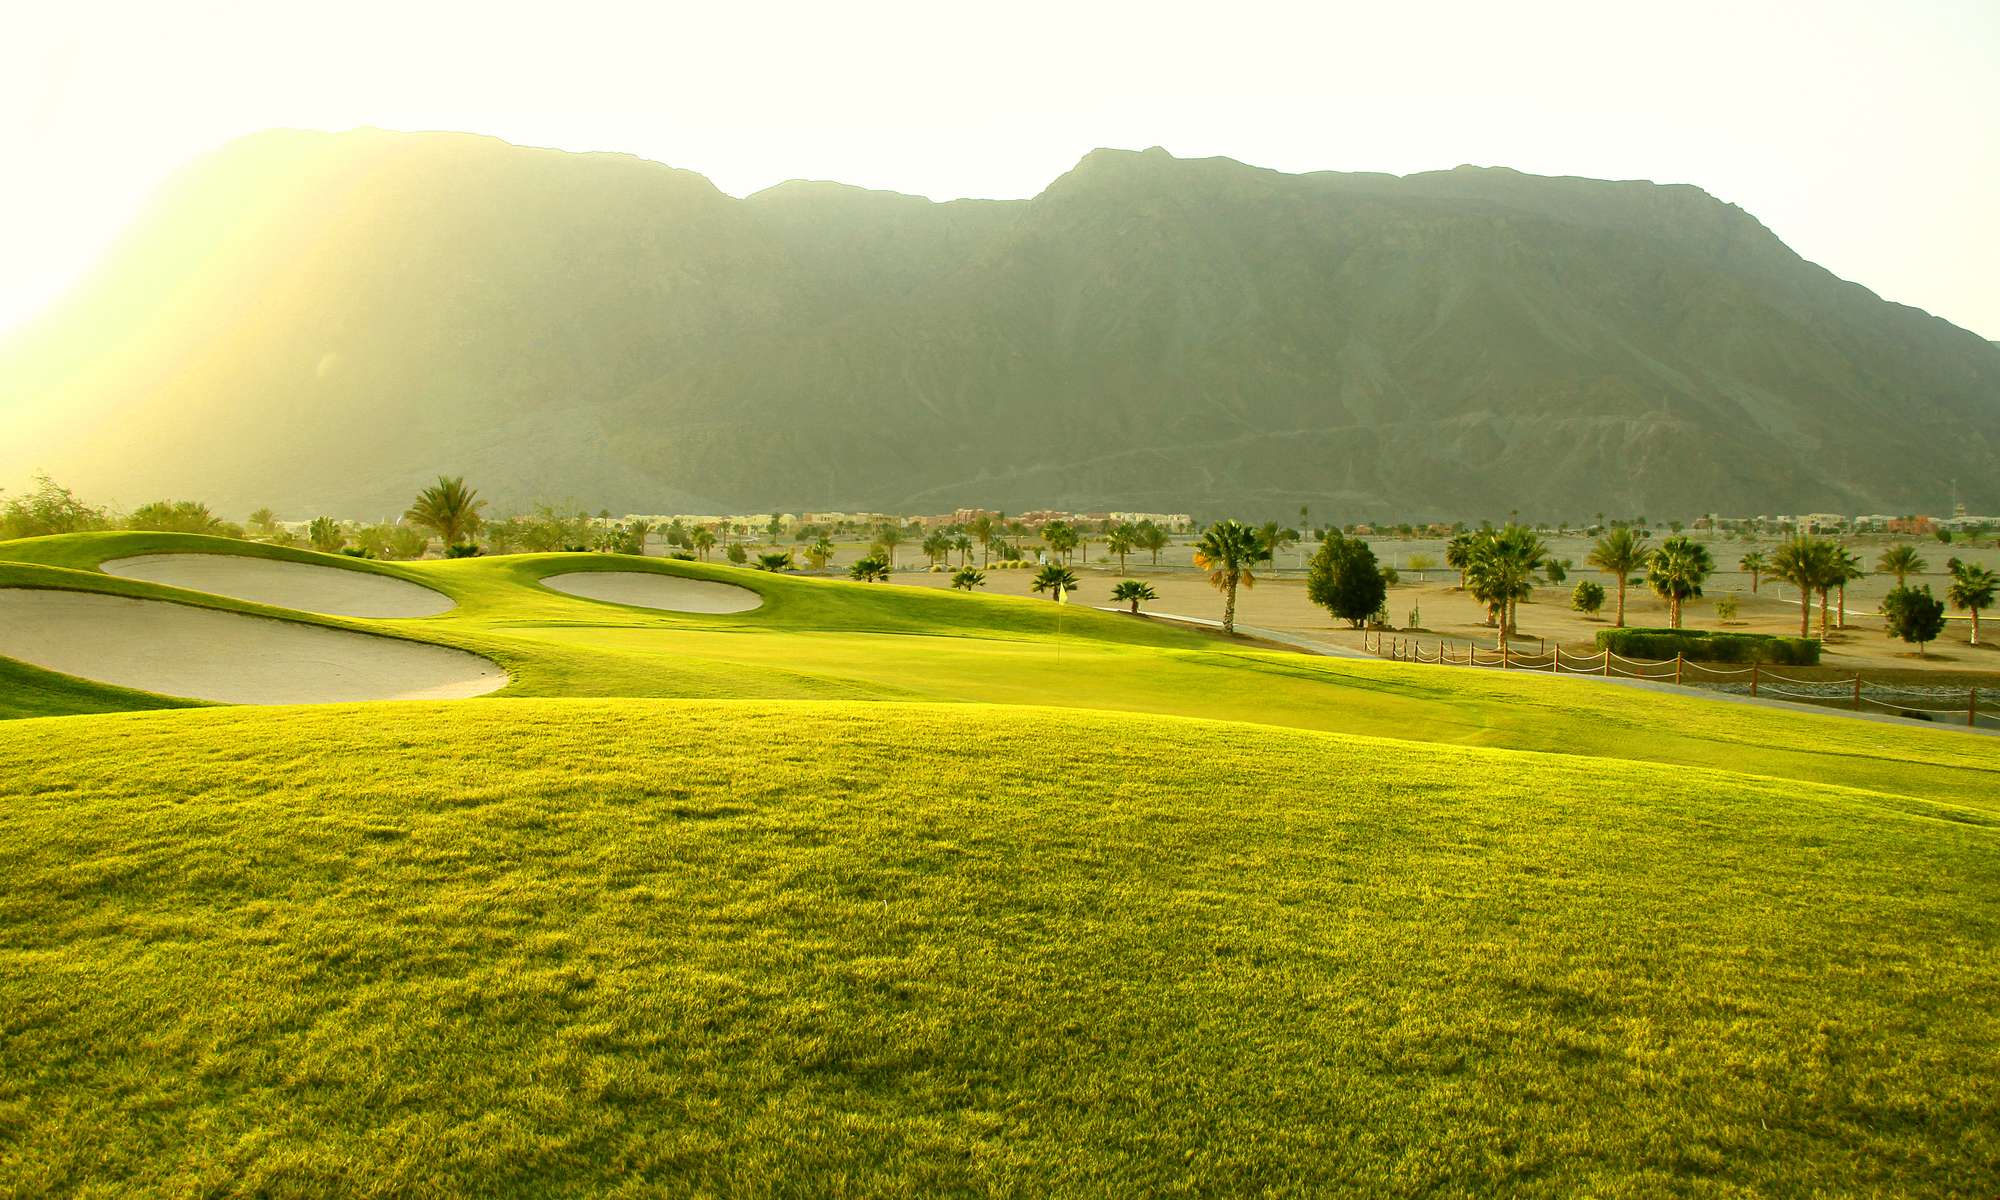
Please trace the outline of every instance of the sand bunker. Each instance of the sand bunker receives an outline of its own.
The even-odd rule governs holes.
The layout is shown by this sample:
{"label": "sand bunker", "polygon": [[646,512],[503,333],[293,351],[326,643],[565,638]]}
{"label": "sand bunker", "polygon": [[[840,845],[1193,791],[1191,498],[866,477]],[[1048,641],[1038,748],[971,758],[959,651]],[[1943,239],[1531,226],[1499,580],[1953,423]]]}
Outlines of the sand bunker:
{"label": "sand bunker", "polygon": [[326,703],[364,700],[465,698],[495,691],[510,682],[503,669],[486,659],[454,649],[172,603],[72,591],[0,588],[0,654],[65,674],[173,696],[246,704]]}
{"label": "sand bunker", "polygon": [[101,565],[108,574],[159,583],[273,606],[328,615],[380,618],[425,617],[452,610],[454,602],[444,594],[414,583],[364,571],[236,555],[198,553],[149,555],[108,560]]}
{"label": "sand bunker", "polygon": [[723,614],[755,610],[762,602],[761,596],[753,590],[732,585],[645,572],[590,571],[566,573],[543,578],[541,582],[547,587],[573,596],[640,607],[681,612]]}

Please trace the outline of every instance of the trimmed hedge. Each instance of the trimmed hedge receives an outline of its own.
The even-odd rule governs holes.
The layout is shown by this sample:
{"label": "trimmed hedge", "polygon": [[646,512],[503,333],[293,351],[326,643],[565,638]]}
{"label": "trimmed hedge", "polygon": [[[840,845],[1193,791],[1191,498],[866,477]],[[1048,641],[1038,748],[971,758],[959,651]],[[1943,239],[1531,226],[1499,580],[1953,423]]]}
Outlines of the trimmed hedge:
{"label": "trimmed hedge", "polygon": [[1822,645],[1818,639],[1786,637],[1746,633],[1715,633],[1703,630],[1627,628],[1597,631],[1595,638],[1597,647],[1627,658],[1657,660],[1670,659],[1680,654],[1690,661],[1739,664],[1758,663],[1792,666],[1817,666]]}

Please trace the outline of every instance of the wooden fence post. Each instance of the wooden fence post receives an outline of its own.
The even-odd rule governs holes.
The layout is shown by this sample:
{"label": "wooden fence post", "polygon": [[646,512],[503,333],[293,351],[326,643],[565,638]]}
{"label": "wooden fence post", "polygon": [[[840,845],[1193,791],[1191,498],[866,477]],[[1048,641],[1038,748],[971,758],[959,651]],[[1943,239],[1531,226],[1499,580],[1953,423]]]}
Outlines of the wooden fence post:
{"label": "wooden fence post", "polygon": [[1857,711],[1861,710],[1862,700],[1862,678],[1858,675],[1854,678],[1853,693],[1853,708]]}
{"label": "wooden fence post", "polygon": [[1758,694],[1759,671],[1759,663],[1753,659],[1750,686],[1750,696],[1754,698]]}
{"label": "wooden fence post", "polygon": [[1682,652],[1677,651],[1675,663],[1675,670],[1674,681],[1677,686],[1681,685],[1684,656]]}
{"label": "wooden fence post", "polygon": [[1972,686],[1969,691],[1967,727],[1976,727],[1977,705],[1977,686]]}
{"label": "wooden fence post", "polygon": [[1602,676],[1609,677],[1610,673],[1609,666],[1610,652],[1607,648],[1601,652],[1603,660],[1602,667]]}
{"label": "wooden fence post", "polygon": [[1501,652],[1501,666],[1503,670],[1510,669],[1510,649],[1503,634],[1501,640],[1500,648]]}

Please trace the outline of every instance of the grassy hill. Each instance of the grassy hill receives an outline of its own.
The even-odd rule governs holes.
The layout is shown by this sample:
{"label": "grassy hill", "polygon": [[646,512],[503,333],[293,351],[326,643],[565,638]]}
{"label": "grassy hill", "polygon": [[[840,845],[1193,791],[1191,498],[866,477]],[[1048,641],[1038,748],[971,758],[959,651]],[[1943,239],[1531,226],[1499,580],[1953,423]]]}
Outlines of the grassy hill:
{"label": "grassy hill", "polygon": [[948,203],[796,181],[738,201],[691,173],[625,156],[524,149],[485,137],[362,130],[340,135],[277,131],[245,139],[190,167],[73,301],[0,351],[0,481],[39,467],[125,505],[194,493],[237,516],[266,503],[299,515],[382,516],[443,469],[466,474],[503,508],[568,497],[623,512],[990,507],[1201,511],[1290,518],[1302,502],[1343,519],[1777,511],[1922,512],[1952,477],[1975,512],[2000,506],[1988,466],[2000,444],[2000,350],[1973,334],[1876,296],[1797,257],[1751,216],[1692,187],[1540,177],[1471,168],[1409,176],[1275,173],[1228,160],[1097,150],[1032,200]]}
{"label": "grassy hill", "polygon": [[[1668,696],[1590,682],[1288,655],[1081,607],[592,554],[384,564],[179,535],[115,533],[0,543],[0,585],[83,589],[227,609],[477,650],[509,669],[507,690],[464,702],[102,712],[176,703],[0,662],[1,715],[0,753],[0,1194],[1026,1194],[1976,1194],[1999,1171],[2000,773],[1987,738]],[[444,616],[376,620],[321,618],[99,573],[104,559],[177,550],[252,554],[420,581],[458,602]],[[535,582],[571,570],[650,570],[752,587],[764,604],[732,615],[675,614],[581,600]]]}
{"label": "grassy hill", "polygon": [[1992,1071],[2000,1051],[1994,828],[1890,812],[1859,791],[1719,774],[1148,717],[968,705],[518,700],[479,703],[135,714],[0,724],[0,1012],[0,1178],[11,1192],[48,1195],[110,1180],[146,1192],[535,1194],[1268,1193],[1719,1195],[1813,1191],[1969,1195],[2000,1171]]}

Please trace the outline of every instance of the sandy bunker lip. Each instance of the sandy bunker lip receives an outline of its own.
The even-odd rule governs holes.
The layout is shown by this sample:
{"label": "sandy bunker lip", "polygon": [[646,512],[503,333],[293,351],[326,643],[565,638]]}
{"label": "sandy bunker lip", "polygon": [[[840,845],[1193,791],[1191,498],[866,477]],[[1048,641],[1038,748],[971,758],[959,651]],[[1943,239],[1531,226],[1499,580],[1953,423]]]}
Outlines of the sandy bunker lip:
{"label": "sandy bunker lip", "polygon": [[106,573],[285,608],[328,615],[375,618],[426,617],[450,611],[455,603],[442,593],[414,583],[364,571],[231,554],[171,553],[118,558],[100,564]]}
{"label": "sandy bunker lip", "polygon": [[465,698],[493,692],[510,682],[504,670],[487,659],[456,649],[174,603],[59,590],[0,588],[0,654],[68,675],[172,696],[244,704],[330,703],[372,700]]}
{"label": "sandy bunker lip", "polygon": [[640,607],[680,612],[723,614],[749,611],[760,606],[763,598],[753,590],[729,584],[644,572],[589,571],[551,575],[540,580],[544,586],[573,596]]}

